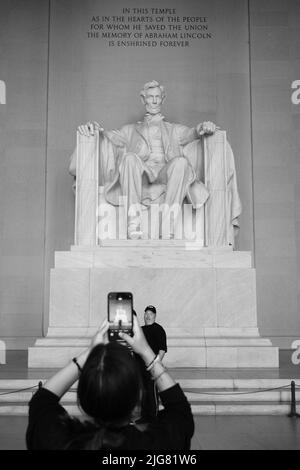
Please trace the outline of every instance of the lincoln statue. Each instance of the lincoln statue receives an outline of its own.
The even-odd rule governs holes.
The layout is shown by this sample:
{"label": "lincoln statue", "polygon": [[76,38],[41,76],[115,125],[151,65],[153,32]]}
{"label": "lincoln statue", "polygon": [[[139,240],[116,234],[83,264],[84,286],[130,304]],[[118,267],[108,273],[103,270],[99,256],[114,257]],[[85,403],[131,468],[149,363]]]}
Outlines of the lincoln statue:
{"label": "lincoln statue", "polygon": [[[166,97],[164,87],[154,80],[145,84],[140,93],[141,100],[145,107],[145,114],[143,120],[133,124],[127,124],[116,130],[104,130],[102,126],[96,122],[89,122],[78,127],[79,134],[86,136],[92,136],[98,130],[103,143],[102,158],[101,166],[105,198],[108,203],[115,205],[120,205],[120,200],[126,201],[128,238],[133,239],[142,238],[141,223],[140,217],[137,212],[131,210],[139,205],[146,206],[156,203],[164,203],[164,208],[169,208],[182,205],[185,199],[195,209],[199,208],[205,203],[209,196],[209,192],[200,178],[196,168],[199,164],[189,157],[189,153],[185,150],[188,145],[195,141],[201,141],[202,137],[214,134],[217,128],[213,122],[202,122],[191,128],[181,124],[167,122],[161,112],[162,105]],[[76,151],[71,158],[69,171],[72,175],[76,176]]]}

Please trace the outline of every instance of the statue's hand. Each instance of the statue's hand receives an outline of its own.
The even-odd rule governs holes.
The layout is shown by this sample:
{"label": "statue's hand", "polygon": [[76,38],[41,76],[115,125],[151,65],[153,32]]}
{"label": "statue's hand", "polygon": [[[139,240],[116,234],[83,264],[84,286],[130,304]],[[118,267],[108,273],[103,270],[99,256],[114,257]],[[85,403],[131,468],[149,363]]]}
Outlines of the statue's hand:
{"label": "statue's hand", "polygon": [[197,125],[196,129],[199,136],[206,135],[210,135],[215,133],[217,129],[219,129],[214,123],[209,121],[206,121]]}
{"label": "statue's hand", "polygon": [[100,133],[104,131],[103,127],[98,123],[96,122],[89,122],[85,124],[78,126],[78,130],[80,134],[88,137],[93,136],[94,136],[95,132],[98,130]]}

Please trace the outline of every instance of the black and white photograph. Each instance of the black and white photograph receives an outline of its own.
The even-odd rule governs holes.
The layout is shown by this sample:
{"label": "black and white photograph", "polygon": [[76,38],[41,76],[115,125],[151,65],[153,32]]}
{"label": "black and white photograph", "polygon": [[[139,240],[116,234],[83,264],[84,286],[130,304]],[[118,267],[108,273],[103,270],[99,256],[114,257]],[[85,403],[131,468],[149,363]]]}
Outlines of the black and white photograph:
{"label": "black and white photograph", "polygon": [[289,0],[0,0],[0,445],[0,450],[12,451],[61,450],[93,450],[99,465],[144,466],[199,465],[206,451],[300,450],[300,1]]}

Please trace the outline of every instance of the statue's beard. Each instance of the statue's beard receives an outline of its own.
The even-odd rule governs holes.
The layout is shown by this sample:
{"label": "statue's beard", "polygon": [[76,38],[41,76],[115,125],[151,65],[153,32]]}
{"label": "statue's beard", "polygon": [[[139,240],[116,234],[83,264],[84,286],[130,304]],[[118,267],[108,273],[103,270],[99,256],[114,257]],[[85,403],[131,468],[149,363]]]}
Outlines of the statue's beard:
{"label": "statue's beard", "polygon": [[147,113],[155,115],[156,114],[160,113],[161,111],[161,106],[158,106],[154,108],[149,106],[146,106],[146,109]]}

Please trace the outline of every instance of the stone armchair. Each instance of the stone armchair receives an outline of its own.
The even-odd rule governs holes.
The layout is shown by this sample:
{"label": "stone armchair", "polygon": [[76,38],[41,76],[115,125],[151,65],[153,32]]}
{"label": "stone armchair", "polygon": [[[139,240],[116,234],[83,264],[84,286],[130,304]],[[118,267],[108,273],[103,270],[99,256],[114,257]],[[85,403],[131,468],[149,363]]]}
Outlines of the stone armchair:
{"label": "stone armchair", "polygon": [[[185,155],[188,159],[193,160],[193,166],[197,166],[198,177],[205,185],[209,193],[208,200],[201,209],[191,209],[190,205],[184,204],[182,215],[182,224],[174,238],[185,241],[196,241],[206,247],[223,247],[234,246],[234,238],[235,232],[238,228],[238,217],[241,212],[241,205],[237,187],[237,182],[233,152],[227,140],[225,131],[218,130],[213,134],[185,146]],[[101,138],[98,131],[91,137],[84,136],[77,132],[77,145],[73,157],[73,165],[76,157],[75,214],[75,245],[94,247],[101,244],[101,240],[108,239],[115,240],[127,238],[125,211],[123,207],[116,207],[106,202],[104,195],[105,178],[109,180],[114,170],[113,166],[103,168],[103,152],[112,152],[106,140]],[[160,228],[161,220],[157,219],[155,224],[149,218],[149,208],[143,211],[143,219],[145,238],[149,240],[156,240],[169,237],[164,237]],[[153,220],[153,210],[150,216]]]}

